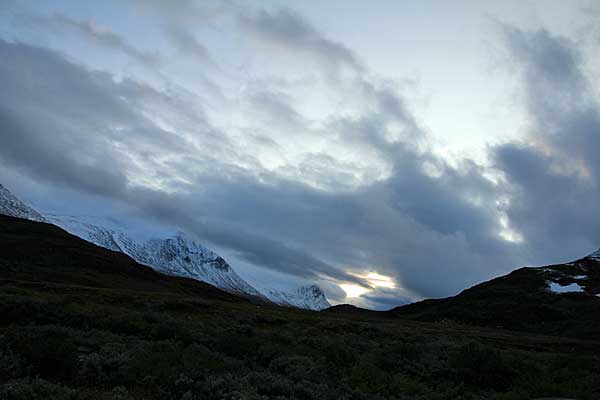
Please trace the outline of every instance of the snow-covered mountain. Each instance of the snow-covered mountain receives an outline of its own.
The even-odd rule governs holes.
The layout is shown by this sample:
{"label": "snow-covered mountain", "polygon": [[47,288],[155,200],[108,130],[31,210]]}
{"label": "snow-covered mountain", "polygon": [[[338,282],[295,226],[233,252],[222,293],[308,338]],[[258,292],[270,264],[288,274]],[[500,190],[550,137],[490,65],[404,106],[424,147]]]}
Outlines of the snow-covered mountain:
{"label": "snow-covered mountain", "polygon": [[45,222],[44,217],[39,213],[13,195],[10,191],[0,184],[0,214],[2,214],[14,217],[32,220],[40,222]]}
{"label": "snow-covered mountain", "polygon": [[181,233],[169,233],[143,232],[134,230],[111,219],[85,216],[68,216],[47,214],[47,220],[73,234],[102,247],[125,253],[141,264],[147,265],[162,273],[196,279],[233,293],[258,297],[264,297],[254,288],[239,276],[223,258]]}
{"label": "snow-covered mountain", "polygon": [[183,233],[147,226],[137,227],[108,218],[85,216],[70,216],[51,214],[42,215],[20,200],[0,184],[0,214],[37,221],[53,223],[72,234],[99,246],[124,253],[139,263],[149,266],[162,273],[199,280],[233,293],[261,298],[285,306],[319,310],[330,306],[321,289],[314,285],[300,287],[290,292],[269,289],[265,289],[262,293],[240,277],[222,257],[193,240]]}
{"label": "snow-covered mountain", "polygon": [[302,286],[292,291],[283,291],[271,289],[263,289],[263,292],[269,300],[280,305],[313,310],[322,310],[331,307],[331,306],[323,292],[317,285],[305,285],[307,286]]}

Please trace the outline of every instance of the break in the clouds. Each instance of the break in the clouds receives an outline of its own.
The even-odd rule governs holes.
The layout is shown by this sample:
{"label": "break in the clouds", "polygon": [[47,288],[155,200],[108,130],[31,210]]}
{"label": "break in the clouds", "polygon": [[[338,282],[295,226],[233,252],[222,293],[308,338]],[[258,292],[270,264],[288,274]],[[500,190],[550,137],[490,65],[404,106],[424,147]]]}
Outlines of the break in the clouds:
{"label": "break in the clouds", "polygon": [[[518,104],[514,116],[524,123],[506,140],[482,126],[481,136],[491,138],[477,158],[445,156],[444,146],[430,130],[422,109],[399,76],[386,76],[352,47],[353,37],[333,37],[310,20],[311,10],[234,3],[177,2],[177,6],[135,1],[112,3],[91,11],[70,3],[44,4],[34,9],[14,3],[1,13],[0,37],[0,165],[0,179],[18,181],[24,197],[34,198],[38,208],[56,208],[56,200],[44,200],[50,192],[72,208],[94,213],[101,203],[120,212],[179,227],[223,252],[248,280],[264,287],[267,280],[321,283],[330,298],[382,309],[419,298],[449,295],[479,281],[526,264],[558,261],[582,255],[600,245],[600,163],[595,153],[600,149],[600,119],[595,76],[589,73],[589,48],[598,45],[545,28],[500,22],[482,13],[482,19],[494,32],[495,45],[511,78]],[[360,4],[351,4],[347,18],[360,18]],[[372,47],[391,38],[372,37]],[[389,54],[389,58],[410,58],[409,54]],[[82,198],[97,198],[92,208]],[[460,147],[460,137],[452,145]]]}

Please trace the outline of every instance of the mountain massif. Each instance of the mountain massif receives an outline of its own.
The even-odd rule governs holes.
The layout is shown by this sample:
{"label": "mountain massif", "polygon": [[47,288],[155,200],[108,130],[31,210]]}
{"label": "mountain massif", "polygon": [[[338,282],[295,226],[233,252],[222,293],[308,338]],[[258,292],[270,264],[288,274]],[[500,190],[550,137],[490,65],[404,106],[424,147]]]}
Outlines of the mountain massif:
{"label": "mountain massif", "polygon": [[182,233],[162,235],[167,237],[159,237],[129,230],[118,222],[100,218],[77,216],[65,216],[50,214],[46,218],[50,222],[77,236],[97,245],[115,251],[122,252],[141,264],[149,266],[157,271],[165,274],[186,277],[199,280],[233,293],[258,297],[263,297],[260,293],[238,275],[226,261],[215,253],[187,237]]}
{"label": "mountain massif", "polygon": [[126,254],[140,264],[149,266],[157,271],[165,274],[190,278],[205,282],[234,294],[253,297],[288,307],[294,307],[318,310],[331,306],[322,291],[315,285],[303,286],[291,291],[280,291],[266,288],[263,294],[241,277],[236,272],[222,257],[188,237],[185,233],[160,230],[146,231],[109,218],[48,214],[44,216],[13,195],[9,190],[0,185],[0,214],[37,221],[52,223],[81,238],[102,247]]}
{"label": "mountain massif", "polygon": [[[115,290],[132,290],[165,294],[174,293],[184,293],[204,298],[238,302],[248,301],[243,298],[198,281],[164,275],[144,265],[139,264],[128,256],[120,252],[107,250],[75,236],[54,225],[0,215],[0,279],[4,282],[29,282],[34,285],[43,285],[49,290],[57,290],[61,287],[75,286],[79,287],[108,288]],[[20,311],[16,308],[11,313]],[[25,313],[20,317],[27,318]]]}

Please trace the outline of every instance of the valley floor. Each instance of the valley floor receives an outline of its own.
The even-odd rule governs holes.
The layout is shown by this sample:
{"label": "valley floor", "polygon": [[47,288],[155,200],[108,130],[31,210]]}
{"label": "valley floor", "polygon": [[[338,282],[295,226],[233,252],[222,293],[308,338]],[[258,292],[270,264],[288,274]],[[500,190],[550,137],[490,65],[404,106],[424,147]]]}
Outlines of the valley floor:
{"label": "valley floor", "polygon": [[449,322],[423,323],[376,316],[357,316],[295,310],[241,302],[165,293],[160,296],[150,292],[99,288],[52,283],[0,280],[0,399],[332,399],[532,399],[538,397],[600,398],[600,342],[518,333],[459,325]]}
{"label": "valley floor", "polygon": [[600,341],[565,338],[462,325],[443,319],[439,322],[418,322],[390,313],[379,313],[345,307],[319,312],[279,307],[242,298],[195,280],[162,275],[123,254],[98,247],[49,224],[0,216],[0,400],[65,399],[111,400],[278,399],[332,400],[345,399],[451,400],[488,399],[504,400],[562,397],[590,400],[600,398]]}

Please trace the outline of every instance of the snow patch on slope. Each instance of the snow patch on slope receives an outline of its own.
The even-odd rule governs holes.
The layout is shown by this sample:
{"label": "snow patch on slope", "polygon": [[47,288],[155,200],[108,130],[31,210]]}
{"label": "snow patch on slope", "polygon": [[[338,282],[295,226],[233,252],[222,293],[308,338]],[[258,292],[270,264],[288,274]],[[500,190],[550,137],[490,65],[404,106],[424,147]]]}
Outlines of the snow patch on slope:
{"label": "snow patch on slope", "polygon": [[554,282],[548,282],[549,286],[549,290],[554,293],[578,292],[584,292],[584,288],[580,286],[580,285],[576,283],[572,283],[564,286],[558,283]]}

